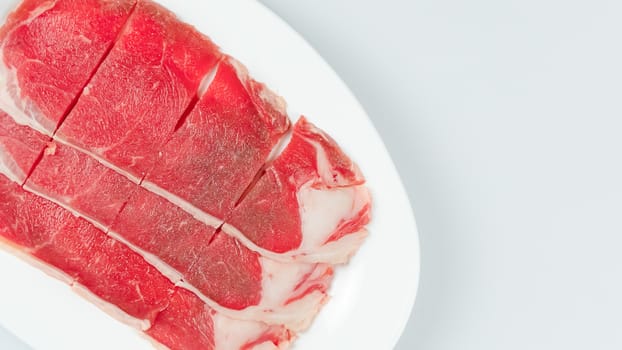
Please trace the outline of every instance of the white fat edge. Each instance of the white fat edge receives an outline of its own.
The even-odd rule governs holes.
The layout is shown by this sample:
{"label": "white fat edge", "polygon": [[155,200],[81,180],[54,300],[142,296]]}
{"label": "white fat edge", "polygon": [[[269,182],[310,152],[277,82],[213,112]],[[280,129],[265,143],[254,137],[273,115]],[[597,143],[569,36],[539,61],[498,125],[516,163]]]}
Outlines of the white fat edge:
{"label": "white fat edge", "polygon": [[277,253],[268,250],[259,246],[253,242],[247,237],[237,228],[231,224],[225,223],[222,227],[222,231],[228,235],[238,240],[247,248],[257,253],[262,256],[273,260],[282,262],[287,263],[295,261],[295,257],[292,252],[282,253]]}
{"label": "white fat edge", "polygon": [[298,261],[307,262],[313,262],[317,261],[327,263],[334,265],[339,265],[347,263],[358,250],[364,242],[368,235],[368,231],[365,229],[349,234],[338,240],[329,242],[316,249],[314,249],[312,253],[302,253],[294,258]]}
{"label": "white fat edge", "polygon": [[72,286],[72,290],[81,297],[90,302],[115,319],[127,325],[142,331],[148,330],[151,326],[150,321],[146,320],[138,319],[128,314],[117,306],[103,299],[96,295],[87,288],[75,282]]}
{"label": "white fat edge", "polygon": [[257,253],[263,257],[276,261],[284,263],[307,262],[312,263],[323,262],[332,263],[332,261],[314,260],[314,256],[297,250],[293,250],[285,253],[277,253],[258,246],[247,237],[237,228],[231,224],[225,223],[222,227],[222,232],[238,240],[247,248]]}
{"label": "white fat edge", "polygon": [[144,250],[128,241],[121,235],[111,230],[108,231],[108,236],[117,241],[123,244],[133,251],[141,256],[146,261],[155,268],[167,278],[174,284],[179,284],[183,277],[181,273],[163,261],[155,255]]}
{"label": "white fat edge", "polygon": [[[15,67],[8,67],[4,62],[4,51],[5,43],[2,43],[0,50],[0,88],[0,108],[10,115],[18,124],[28,126],[51,137],[56,125],[44,125],[37,119],[46,120],[33,102],[25,98],[21,98],[21,90]],[[30,12],[28,17],[13,28],[14,30],[22,26],[28,25],[35,19],[44,13],[56,6],[57,1],[49,1],[42,4]]]}
{"label": "white fat edge", "polygon": [[28,126],[50,137],[55,126],[45,126],[40,123],[38,119],[44,120],[41,112],[36,108],[32,102],[25,98],[20,99],[21,91],[15,68],[9,68],[4,63],[4,44],[0,50],[0,108],[10,116],[18,124]]}
{"label": "white fat edge", "polygon": [[104,159],[99,155],[87,150],[72,143],[67,140],[60,134],[55,134],[53,137],[54,141],[66,146],[70,147],[96,160],[107,168],[114,171],[130,180],[132,182],[138,185],[141,181],[141,179],[130,173],[118,167]]}
{"label": "white fat edge", "polygon": [[[325,183],[333,183],[333,177],[332,166],[324,149],[321,144],[313,140],[304,137],[303,139],[308,143],[313,146],[316,152],[316,162],[317,170],[321,180]],[[314,128],[315,133],[319,135],[325,139],[325,135],[316,128]]]}
{"label": "white fat edge", "polygon": [[43,272],[49,276],[69,285],[73,284],[74,278],[63,271],[31,255],[31,250],[20,246],[9,241],[2,237],[0,237],[0,249],[4,250],[39,270]]}
{"label": "white fat edge", "polygon": [[[222,350],[237,350],[242,348],[246,344],[251,343],[259,338],[267,332],[270,332],[270,326],[256,321],[249,321],[235,320],[216,312],[212,317],[214,325],[214,337],[215,349]],[[253,347],[254,350],[267,349],[280,349],[272,343],[268,341]]]}
{"label": "white fat edge", "polygon": [[68,211],[76,217],[82,218],[92,224],[97,228],[104,232],[107,232],[108,227],[90,216],[71,207],[65,200],[65,198],[59,199],[51,196],[44,191],[38,186],[33,185],[30,181],[26,181],[23,187],[25,190],[57,205]]}
{"label": "white fat edge", "polygon": [[303,254],[307,255],[315,253],[317,249],[328,243],[328,239],[333,235],[342,222],[351,220],[356,218],[363,208],[371,202],[368,190],[365,186],[344,187],[324,189],[319,189],[313,188],[313,182],[308,182],[299,189],[297,195],[300,213],[301,222],[302,242],[298,251]]}
{"label": "white fat edge", "polygon": [[196,207],[185,200],[165,190],[153,183],[145,180],[141,185],[144,188],[167,200],[191,215],[197,220],[209,226],[216,228],[223,224],[223,220],[215,217]]}
{"label": "white fat edge", "polygon": [[297,324],[293,329],[299,330],[300,328],[304,329],[308,327],[328,298],[325,293],[316,290],[288,304],[287,301],[295,297],[299,297],[301,293],[305,292],[308,287],[308,283],[301,283],[305,277],[308,282],[315,283],[317,278],[325,279],[326,284],[330,283],[333,274],[328,273],[330,268],[328,265],[322,265],[303,263],[285,263],[276,261],[263,257],[259,260],[262,267],[262,297],[259,305],[269,310],[276,310],[292,318]]}
{"label": "white fat edge", "polygon": [[0,146],[0,174],[4,175],[10,180],[21,185],[26,179],[27,175],[20,168],[16,163],[14,159],[4,148],[5,147]]}
{"label": "white fat edge", "polygon": [[[53,0],[51,1],[47,1],[43,3],[42,4],[31,11],[30,12],[28,18],[27,18],[21,22],[20,21],[20,25],[14,27],[17,28],[26,25],[28,25],[35,19],[44,13],[50,10],[55,7],[58,2],[58,0]],[[17,10],[18,9],[14,9],[13,11]]]}
{"label": "white fat edge", "polygon": [[[263,304],[248,307],[241,310],[236,310],[224,307],[205,295],[194,286],[183,280],[176,285],[192,292],[197,296],[208,306],[218,312],[233,319],[247,321],[257,321],[272,325],[281,325],[295,332],[300,332],[305,330],[309,327],[315,316],[321,308],[328,300],[328,296],[316,290],[295,303],[277,309],[265,307]],[[305,315],[301,319],[301,315]]]}
{"label": "white fat edge", "polygon": [[293,128],[290,128],[282,137],[272,150],[268,158],[266,163],[269,163],[277,159],[285,150],[289,144],[293,136]]}
{"label": "white fat edge", "polygon": [[205,75],[201,81],[201,82],[197,91],[197,95],[200,100],[203,96],[208,90],[214,80],[219,68],[220,64],[220,61],[212,70]]}

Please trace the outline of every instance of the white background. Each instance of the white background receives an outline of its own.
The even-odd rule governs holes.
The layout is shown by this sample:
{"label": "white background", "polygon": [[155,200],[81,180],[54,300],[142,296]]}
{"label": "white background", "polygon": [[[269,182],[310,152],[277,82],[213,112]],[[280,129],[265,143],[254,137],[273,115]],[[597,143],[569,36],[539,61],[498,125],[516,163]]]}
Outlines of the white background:
{"label": "white background", "polygon": [[335,69],[359,98],[386,142],[409,191],[418,223],[422,246],[422,270],[420,290],[413,317],[397,350],[614,349],[622,349],[622,1],[520,0],[414,0],[326,0],[304,1],[262,0],[304,36]]}
{"label": "white background", "polygon": [[[545,0],[422,0],[408,1],[326,0],[304,1],[262,0],[313,44],[358,96],[384,138],[401,173],[414,206],[422,242],[422,270],[420,290],[414,314],[397,350],[478,349],[622,349],[622,24],[622,3],[618,0],[567,1]],[[12,344],[2,342],[2,349],[19,349]]]}
{"label": "white background", "polygon": [[11,334],[7,332],[4,328],[0,327],[0,349],[13,350],[28,350],[29,348]]}

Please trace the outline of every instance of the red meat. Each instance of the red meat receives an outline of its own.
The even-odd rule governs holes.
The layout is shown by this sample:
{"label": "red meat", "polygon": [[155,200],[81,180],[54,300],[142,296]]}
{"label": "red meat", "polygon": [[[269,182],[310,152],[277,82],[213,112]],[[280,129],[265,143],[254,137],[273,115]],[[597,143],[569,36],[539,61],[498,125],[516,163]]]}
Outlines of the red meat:
{"label": "red meat", "polygon": [[169,11],[149,1],[145,0],[139,2],[119,39],[90,82],[57,133],[57,139],[78,147],[138,182],[155,163],[161,148],[170,137],[180,119],[196,97],[201,82],[215,66],[221,54],[208,38],[197,32],[193,27],[181,22]]}
{"label": "red meat", "polygon": [[7,112],[21,124],[28,125],[49,135],[54,132],[111,47],[135,4],[135,0],[25,0],[9,16],[6,23],[0,30],[0,108]]}

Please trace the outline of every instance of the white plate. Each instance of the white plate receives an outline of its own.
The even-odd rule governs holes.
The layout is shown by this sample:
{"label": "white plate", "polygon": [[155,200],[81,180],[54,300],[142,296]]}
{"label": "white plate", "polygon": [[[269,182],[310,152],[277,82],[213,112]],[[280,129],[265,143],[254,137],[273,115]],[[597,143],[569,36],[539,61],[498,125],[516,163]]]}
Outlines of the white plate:
{"label": "white plate", "polygon": [[[387,151],[363,109],[345,85],[316,52],[289,26],[259,3],[251,0],[160,0],[164,5],[208,35],[226,51],[246,64],[254,77],[265,82],[288,101],[292,118],[302,113],[333,136],[360,166],[368,180],[374,199],[373,221],[369,227],[371,236],[351,263],[338,271],[331,293],[334,297],[323,310],[310,330],[301,336],[294,348],[298,350],[337,349],[392,349],[402,333],[415,299],[419,273],[419,248],[416,228],[410,205],[399,177]],[[106,349],[152,349],[151,345],[135,332],[113,320],[87,302],[76,296],[63,284],[50,278],[7,253],[1,252],[0,257],[0,324],[37,350]],[[0,3],[0,14],[6,14],[16,4],[15,0]]]}

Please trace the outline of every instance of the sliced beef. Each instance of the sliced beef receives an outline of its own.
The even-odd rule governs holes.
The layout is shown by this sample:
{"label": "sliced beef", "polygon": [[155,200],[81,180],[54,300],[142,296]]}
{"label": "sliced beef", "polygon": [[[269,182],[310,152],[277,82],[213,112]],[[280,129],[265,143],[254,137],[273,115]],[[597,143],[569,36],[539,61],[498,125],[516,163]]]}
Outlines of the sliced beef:
{"label": "sliced beef", "polygon": [[0,107],[21,124],[28,125],[49,135],[55,131],[110,48],[134,7],[135,0],[24,0],[9,16],[6,23],[0,30]]}

